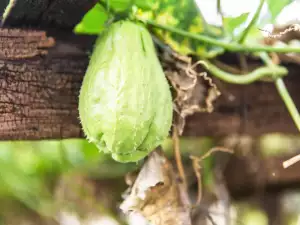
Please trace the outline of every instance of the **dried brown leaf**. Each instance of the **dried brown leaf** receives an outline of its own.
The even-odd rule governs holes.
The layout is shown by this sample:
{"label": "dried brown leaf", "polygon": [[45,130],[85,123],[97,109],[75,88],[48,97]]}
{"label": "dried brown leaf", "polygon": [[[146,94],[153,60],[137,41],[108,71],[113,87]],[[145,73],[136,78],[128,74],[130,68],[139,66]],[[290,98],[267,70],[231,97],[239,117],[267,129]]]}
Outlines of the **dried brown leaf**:
{"label": "dried brown leaf", "polygon": [[213,112],[213,103],[217,98],[221,94],[214,83],[213,83],[211,78],[209,78],[205,72],[199,73],[195,70],[195,66],[201,64],[201,61],[197,62],[196,64],[192,65],[192,59],[186,56],[179,55],[175,52],[171,53],[170,51],[164,51],[161,55],[163,65],[165,73],[168,79],[175,90],[174,109],[177,114],[175,117],[175,123],[178,128],[179,135],[181,135],[183,131],[185,124],[185,118],[190,115],[192,115],[197,112]]}
{"label": "dried brown leaf", "polygon": [[268,42],[271,44],[272,44],[278,40],[286,43],[292,40],[300,38],[300,32],[299,34],[300,28],[300,24],[294,23],[296,24],[292,24],[288,25],[282,27],[276,26],[272,32],[266,31],[268,30],[260,29],[260,30],[265,32],[268,34],[264,41]]}
{"label": "dried brown leaf", "polygon": [[[266,30],[260,29],[268,34],[268,36],[264,39],[264,43],[268,45],[283,45],[283,43],[287,44],[287,45],[291,46],[292,43],[297,43],[298,46],[297,40],[300,40],[300,24],[296,23],[294,24],[289,24],[285,26],[279,27],[280,26],[275,26],[273,31],[271,32],[270,32]],[[279,65],[280,61],[285,62],[289,62],[293,63],[300,64],[300,54],[296,53],[291,53],[283,54],[285,53],[277,54],[274,53],[270,56],[272,56],[273,62],[275,57],[275,63]]]}
{"label": "dried brown leaf", "polygon": [[133,185],[129,194],[122,203],[120,207],[125,214],[134,213],[138,213],[144,216],[151,224],[158,225],[191,225],[190,209],[190,205],[186,191],[182,188],[180,183],[177,181],[175,173],[171,164],[162,153],[156,150],[151,153],[147,159]]}

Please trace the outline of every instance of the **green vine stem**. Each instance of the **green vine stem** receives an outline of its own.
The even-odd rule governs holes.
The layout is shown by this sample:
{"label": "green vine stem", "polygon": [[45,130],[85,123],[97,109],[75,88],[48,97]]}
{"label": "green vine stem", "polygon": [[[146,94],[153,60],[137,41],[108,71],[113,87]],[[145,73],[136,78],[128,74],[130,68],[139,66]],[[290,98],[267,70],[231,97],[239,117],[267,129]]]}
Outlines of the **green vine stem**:
{"label": "green vine stem", "polygon": [[[284,67],[279,66],[267,67],[261,67],[247,74],[233,74],[225,71],[219,68],[207,60],[203,59],[198,62],[205,66],[206,69],[213,75],[224,81],[235,84],[249,84],[262,78],[268,77],[268,76],[272,78],[275,76],[276,77],[280,77],[285,76],[288,72],[286,68]],[[164,44],[164,43],[154,36],[153,37],[153,41],[166,51],[170,53],[175,53],[170,47]]]}
{"label": "green vine stem", "polygon": [[224,30],[224,16],[221,5],[221,0],[217,0],[217,11],[218,13],[221,17],[222,25],[221,29],[224,35],[225,32],[227,32],[225,28]]}
{"label": "green vine stem", "polygon": [[2,17],[2,21],[0,23],[0,27],[2,27],[5,23],[14,6],[16,5],[17,0],[10,0],[7,5],[3,13]]}
{"label": "green vine stem", "polygon": [[275,47],[260,45],[246,45],[235,43],[231,43],[215,39],[204,35],[198,34],[194,34],[177,28],[159,24],[151,20],[139,20],[142,22],[151,26],[168,31],[174,33],[181,35],[185,37],[200,41],[201,42],[214,46],[218,46],[232,52],[246,52],[250,53],[257,52],[267,52],[288,53],[294,52],[296,53],[300,53],[300,48],[290,47]]}
{"label": "green vine stem", "polygon": [[213,33],[211,31],[209,25],[205,19],[201,10],[199,9],[198,8],[198,13],[201,19],[204,30],[204,33],[211,34]]}
{"label": "green vine stem", "polygon": [[[288,110],[298,130],[300,131],[300,116],[298,110],[289,93],[284,83],[283,79],[278,77],[274,77],[275,83],[275,85],[278,91]],[[271,67],[276,67],[276,66],[272,61],[267,53],[263,52],[265,53],[260,53],[260,57],[268,67],[273,68]]]}
{"label": "green vine stem", "polygon": [[275,84],[278,91],[288,110],[291,116],[294,121],[295,125],[296,125],[298,130],[300,131],[300,116],[298,111],[287,89],[282,78],[278,78],[275,80]]}
{"label": "green vine stem", "polygon": [[270,68],[271,67],[261,67],[247,74],[235,74],[235,75],[224,71],[220,69],[211,63],[207,60],[201,60],[206,67],[207,70],[216,77],[224,81],[235,84],[249,84],[262,78],[269,76],[281,77],[286,75],[288,72],[286,68],[278,66]]}
{"label": "green vine stem", "polygon": [[237,42],[241,44],[243,43],[249,32],[251,28],[257,21],[260,14],[262,8],[264,4],[265,0],[260,0],[260,3],[252,19],[245,30],[244,31],[241,35]]}
{"label": "green vine stem", "polygon": [[151,20],[139,20],[143,22],[148,25],[174,33],[181,35],[188,38],[192,39],[214,46],[218,46],[232,52],[241,52],[254,53],[261,52],[261,57],[265,62],[269,66],[259,68],[247,74],[239,75],[234,75],[221,70],[206,60],[202,60],[207,64],[207,70],[220,79],[230,83],[239,84],[249,84],[264,77],[269,76],[273,77],[277,89],[286,106],[294,121],[299,131],[300,131],[300,117],[297,109],[281,77],[288,74],[287,69],[283,67],[275,65],[268,58],[270,57],[266,54],[270,52],[283,53],[300,53],[300,48],[288,47],[275,47],[260,45],[249,45],[241,44],[246,37],[250,29],[256,21],[259,15],[264,2],[264,0],[261,0],[258,8],[253,18],[239,39],[238,43],[231,43],[220,40],[215,39],[204,35],[194,34],[177,28],[159,24]]}

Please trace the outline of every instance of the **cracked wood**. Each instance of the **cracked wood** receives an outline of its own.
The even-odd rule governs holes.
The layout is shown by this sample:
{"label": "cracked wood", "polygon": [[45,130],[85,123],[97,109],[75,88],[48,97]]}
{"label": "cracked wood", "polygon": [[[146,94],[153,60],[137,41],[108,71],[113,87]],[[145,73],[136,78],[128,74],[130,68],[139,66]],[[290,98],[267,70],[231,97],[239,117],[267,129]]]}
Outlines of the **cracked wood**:
{"label": "cracked wood", "polygon": [[[63,42],[56,38],[48,37],[44,31],[26,31],[6,29],[0,30],[0,95],[0,140],[13,139],[34,139],[78,137],[82,136],[78,118],[77,106],[80,84],[88,62],[86,50],[84,47],[77,45],[69,39]],[[75,38],[75,42],[92,44],[90,40],[84,41],[81,37]]]}
{"label": "cracked wood", "polygon": [[[26,140],[72,138],[83,137],[78,117],[78,95],[81,84],[88,62],[88,54],[96,37],[78,36],[61,31],[47,34],[42,31],[33,31],[1,29],[0,34],[0,118],[0,140],[13,140],[22,139]],[[255,135],[271,132],[280,132],[293,133],[297,132],[292,120],[272,83],[260,82],[245,86],[227,84],[216,81],[222,93],[221,97],[217,100],[215,110],[212,114],[204,113],[199,113],[187,118],[186,128],[183,135],[188,136],[222,136],[243,131],[248,134]],[[300,76],[298,76],[298,66],[289,65],[290,74],[285,80],[288,88],[297,105],[300,106],[300,98],[298,94],[298,86],[300,82]]]}

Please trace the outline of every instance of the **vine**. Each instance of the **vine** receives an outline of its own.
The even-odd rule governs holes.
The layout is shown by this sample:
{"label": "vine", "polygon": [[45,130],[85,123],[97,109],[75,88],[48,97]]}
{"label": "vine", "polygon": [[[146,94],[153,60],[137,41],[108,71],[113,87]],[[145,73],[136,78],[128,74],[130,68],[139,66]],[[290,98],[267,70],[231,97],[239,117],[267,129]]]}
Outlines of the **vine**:
{"label": "vine", "polygon": [[[181,35],[187,38],[190,38],[209,45],[221,47],[228,51],[232,52],[255,53],[259,53],[260,58],[262,59],[267,66],[261,67],[247,74],[239,75],[226,72],[209,62],[208,58],[214,58],[216,55],[209,57],[209,53],[200,57],[207,58],[203,60],[207,66],[207,70],[213,75],[220,79],[229,83],[238,84],[249,84],[259,80],[265,77],[271,77],[273,80],[277,89],[291,116],[298,130],[300,131],[300,115],[282,79],[282,77],[288,74],[288,71],[285,67],[276,65],[269,59],[268,53],[300,53],[300,48],[290,47],[286,47],[284,48],[260,45],[253,45],[243,44],[250,30],[256,23],[265,0],[261,0],[259,5],[252,19],[238,40],[234,42],[228,42],[216,39],[200,34],[196,34],[173,27],[159,24],[151,20],[140,20],[143,22],[151,26]],[[289,30],[299,30],[299,26],[293,25]]]}
{"label": "vine", "polygon": [[165,25],[159,24],[154,21],[150,20],[146,20],[140,19],[140,21],[150,26],[164,30],[181,35],[187,38],[190,38],[211,46],[216,46],[221,47],[228,51],[233,52],[247,53],[266,52],[271,53],[269,52],[282,53],[300,53],[300,48],[294,47],[276,47],[261,45],[254,45],[234,43],[227,41],[218,40],[204,35],[192,33],[187,31]]}

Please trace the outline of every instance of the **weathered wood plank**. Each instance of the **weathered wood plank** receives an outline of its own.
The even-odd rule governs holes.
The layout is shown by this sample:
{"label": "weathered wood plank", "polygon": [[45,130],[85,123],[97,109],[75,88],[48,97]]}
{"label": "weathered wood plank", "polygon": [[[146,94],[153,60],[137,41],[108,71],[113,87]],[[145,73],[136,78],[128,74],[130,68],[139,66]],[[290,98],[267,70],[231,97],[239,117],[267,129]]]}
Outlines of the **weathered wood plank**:
{"label": "weathered wood plank", "polygon": [[[0,64],[1,68],[0,75],[0,140],[17,139],[51,139],[77,137],[82,137],[77,108],[79,90],[88,62],[88,52],[92,47],[95,37],[81,36],[55,31],[51,38],[51,31],[48,35],[42,31],[37,32],[4,29],[0,31]],[[282,132],[293,133],[297,132],[292,120],[272,83],[260,82],[245,86],[233,85],[217,82],[222,94],[216,103],[216,109],[212,114],[200,113],[188,118],[184,135],[189,136],[222,136],[243,131],[254,136],[270,132]],[[300,80],[297,66],[289,65],[290,75],[285,79],[287,86],[297,105],[300,106],[299,88]]]}
{"label": "weathered wood plank", "polygon": [[0,3],[0,15],[3,14],[0,19],[3,23],[3,25],[13,27],[31,27],[46,28],[54,27],[57,29],[68,29],[72,30],[76,24],[80,22],[81,19],[89,9],[90,9],[99,1],[95,0],[29,0],[2,0]]}
{"label": "weathered wood plank", "polygon": [[0,104],[0,139],[28,139],[57,138],[78,137],[82,136],[78,118],[77,106],[80,84],[88,62],[88,58],[87,51],[92,45],[94,37],[78,37],[70,35],[53,38],[46,36],[45,32],[38,32],[2,29],[0,32]]}
{"label": "weathered wood plank", "polygon": [[[81,135],[77,109],[78,94],[82,79],[87,66],[88,60],[87,50],[91,50],[94,37],[81,37],[73,35],[70,30],[79,22],[82,17],[97,1],[93,0],[68,0],[64,1],[56,0],[31,1],[30,5],[24,0],[3,1],[0,5],[2,13],[9,2],[14,3],[5,20],[5,26],[23,26],[45,27],[49,33],[42,32],[1,30],[0,37],[0,63],[1,67],[0,88],[0,109],[2,113],[0,117],[0,139],[28,139],[77,137]],[[292,120],[272,83],[260,82],[250,85],[243,86],[226,84],[222,82],[217,83],[223,95],[216,102],[215,112],[211,114],[199,113],[188,118],[184,135],[189,136],[223,136],[228,134],[244,132],[255,136],[270,132],[280,132],[293,133],[297,131]],[[298,67],[294,65],[289,65],[290,76],[285,79],[287,86],[297,105],[300,106],[300,97],[298,97],[298,86],[300,82],[300,76],[297,75]],[[236,63],[235,55],[222,59]],[[54,30],[50,31],[51,27],[60,28]],[[63,32],[61,28],[67,28]]]}

